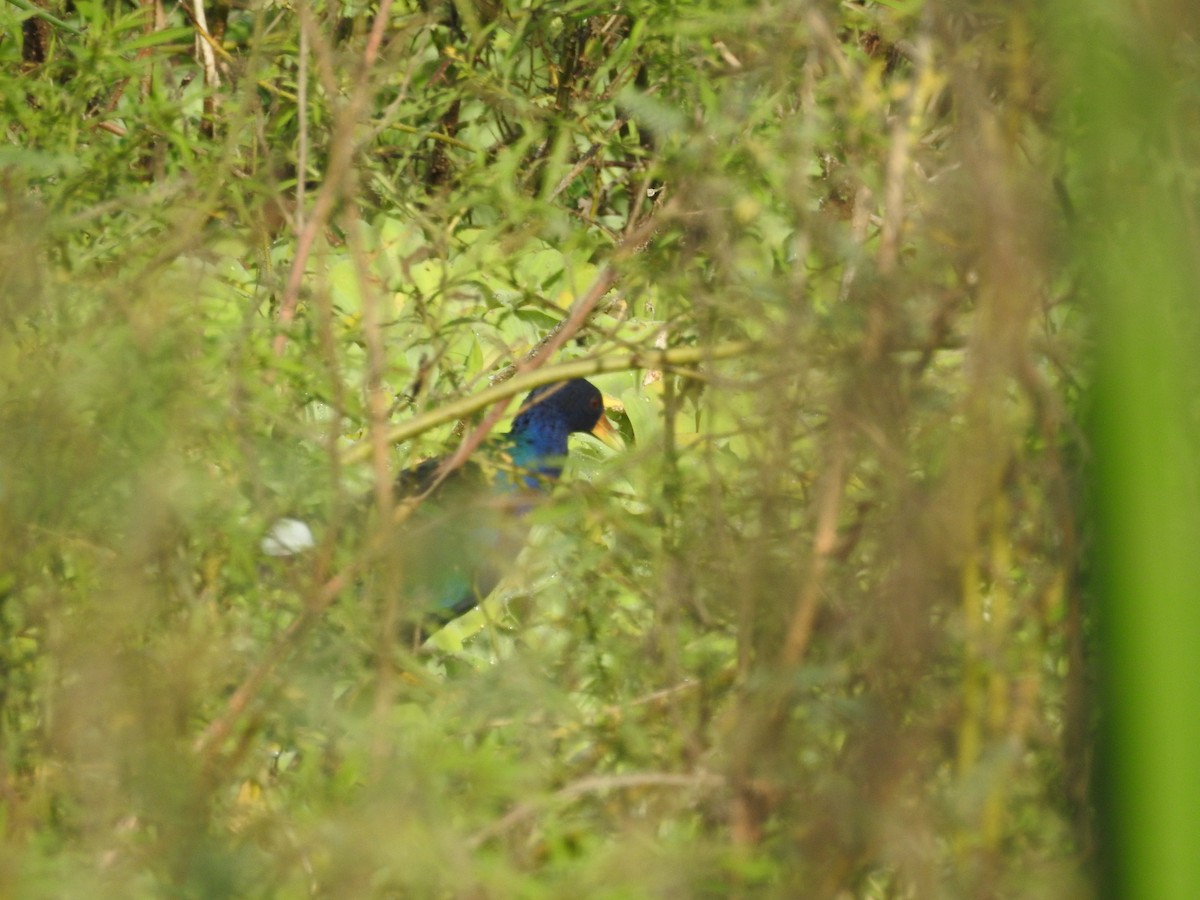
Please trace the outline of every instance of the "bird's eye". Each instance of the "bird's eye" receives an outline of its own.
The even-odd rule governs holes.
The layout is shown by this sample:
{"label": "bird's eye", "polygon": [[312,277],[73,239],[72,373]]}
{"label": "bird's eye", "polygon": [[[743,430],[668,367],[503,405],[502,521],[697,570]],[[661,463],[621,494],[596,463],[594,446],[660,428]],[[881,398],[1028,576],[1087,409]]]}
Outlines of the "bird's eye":
{"label": "bird's eye", "polygon": [[590,401],[590,406],[592,409],[596,409],[600,408],[602,404],[600,399],[593,397]]}

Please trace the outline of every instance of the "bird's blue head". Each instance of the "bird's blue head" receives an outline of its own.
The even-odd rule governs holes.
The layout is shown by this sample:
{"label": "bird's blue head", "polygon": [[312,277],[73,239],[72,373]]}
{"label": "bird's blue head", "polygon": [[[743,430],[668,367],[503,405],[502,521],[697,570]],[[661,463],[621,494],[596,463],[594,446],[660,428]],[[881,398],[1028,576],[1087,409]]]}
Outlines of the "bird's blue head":
{"label": "bird's blue head", "polygon": [[536,388],[526,398],[509,434],[513,447],[512,456],[516,464],[554,478],[560,473],[559,461],[567,454],[568,438],[571,433],[592,432],[604,439],[613,435],[613,428],[604,415],[603,397],[598,389],[585,379],[579,378]]}

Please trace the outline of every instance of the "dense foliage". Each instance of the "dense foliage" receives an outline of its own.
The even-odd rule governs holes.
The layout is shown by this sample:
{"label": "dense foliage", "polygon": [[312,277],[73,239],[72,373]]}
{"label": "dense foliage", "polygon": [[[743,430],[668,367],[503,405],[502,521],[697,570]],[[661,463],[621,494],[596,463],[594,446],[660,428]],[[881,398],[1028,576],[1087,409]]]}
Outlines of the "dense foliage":
{"label": "dense foliage", "polygon": [[[1064,147],[1077,123],[1054,113],[1062,93],[1038,4],[497,0],[158,6],[77,0],[51,9],[59,25],[12,4],[0,11],[0,619],[3,848],[0,893],[25,896],[1069,896],[1087,893],[1092,849],[1084,614],[1076,572],[1082,323],[1068,244],[1076,172]],[[403,468],[503,424],[491,401],[567,375],[586,375],[604,390],[628,445],[618,454],[582,438],[554,504],[539,510],[532,544],[490,601],[413,654],[390,629],[404,603],[366,575],[357,513]],[[318,522],[316,552],[294,561],[265,559],[259,540],[283,514]]]}

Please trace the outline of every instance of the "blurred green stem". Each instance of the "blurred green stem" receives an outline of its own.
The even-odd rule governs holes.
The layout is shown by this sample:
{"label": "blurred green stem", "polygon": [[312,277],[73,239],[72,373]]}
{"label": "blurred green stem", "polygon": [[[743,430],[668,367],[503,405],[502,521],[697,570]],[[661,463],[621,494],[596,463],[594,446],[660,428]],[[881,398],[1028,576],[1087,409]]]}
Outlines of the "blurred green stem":
{"label": "blurred green stem", "polygon": [[1127,898],[1179,898],[1200,896],[1200,759],[1200,680],[1196,673],[1196,648],[1200,640],[1200,537],[1196,405],[1198,378],[1195,248],[1200,242],[1191,212],[1196,203],[1193,174],[1198,147],[1195,83],[1180,62],[1194,58],[1200,15],[1192,3],[1142,9],[1112,0],[1080,10],[1073,4],[1060,4],[1058,26],[1071,68],[1070,81],[1078,86],[1070,121],[1081,182],[1079,216],[1084,244],[1083,268],[1097,303],[1097,353],[1091,437],[1095,456],[1091,493],[1095,505],[1097,536],[1090,571],[1098,600],[1101,724],[1099,795],[1104,893]]}

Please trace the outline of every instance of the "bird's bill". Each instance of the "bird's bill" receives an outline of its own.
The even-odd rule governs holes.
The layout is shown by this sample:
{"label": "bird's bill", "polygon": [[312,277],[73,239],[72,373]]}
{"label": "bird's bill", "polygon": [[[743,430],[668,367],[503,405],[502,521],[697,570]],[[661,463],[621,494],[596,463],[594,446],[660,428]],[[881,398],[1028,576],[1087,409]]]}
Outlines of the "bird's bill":
{"label": "bird's bill", "polygon": [[590,433],[596,437],[612,449],[617,450],[624,450],[624,442],[620,434],[605,414],[602,413],[596,425]]}

